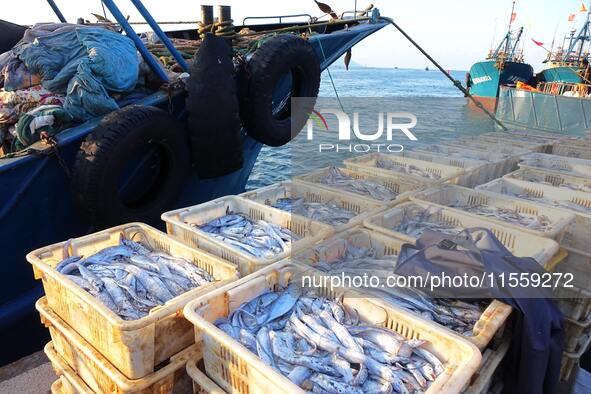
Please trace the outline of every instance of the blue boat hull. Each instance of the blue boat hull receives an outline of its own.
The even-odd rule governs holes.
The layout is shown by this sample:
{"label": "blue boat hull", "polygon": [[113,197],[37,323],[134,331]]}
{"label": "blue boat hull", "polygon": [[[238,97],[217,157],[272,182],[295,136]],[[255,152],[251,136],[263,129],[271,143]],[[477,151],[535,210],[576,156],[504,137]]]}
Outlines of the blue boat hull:
{"label": "blue boat hull", "polygon": [[476,63],[470,68],[470,93],[475,96],[481,97],[496,98],[499,92],[500,85],[510,85],[514,84],[518,81],[528,83],[533,78],[533,69],[529,64],[512,62],[506,62],[503,69],[499,70],[496,66],[496,61],[484,61]]}
{"label": "blue boat hull", "polygon": [[[34,280],[32,268],[25,259],[26,253],[37,248],[94,232],[96,228],[86,225],[79,217],[73,205],[68,174],[74,163],[76,153],[81,143],[101,119],[94,119],[79,126],[62,132],[58,138],[59,158],[49,150],[19,158],[0,160],[0,248],[3,257],[0,269],[0,346],[3,350],[0,359],[1,365],[31,351],[21,342],[15,344],[15,330],[27,325],[37,329],[38,344],[29,336],[26,343],[36,349],[46,341],[43,330],[39,331],[39,321],[34,311],[34,302],[42,295],[41,282]],[[193,173],[186,182],[186,186],[175,205],[171,209],[194,205],[223,196],[243,192],[262,145],[243,133],[243,150],[244,164],[243,168],[229,175],[212,179],[201,179]],[[343,55],[346,51],[371,34],[387,25],[383,21],[372,24],[362,24],[351,28],[313,36],[309,41],[314,45],[323,70]],[[166,109],[170,108],[168,95],[163,92],[157,92],[133,104],[157,106]],[[177,92],[172,99],[173,112],[180,120],[185,117],[183,92]],[[149,223],[164,230],[163,223]]]}
{"label": "blue boat hull", "polygon": [[566,67],[555,67],[543,70],[540,74],[541,74],[540,81],[545,82],[551,82],[574,83],[581,83],[582,81],[581,77],[577,73],[574,69]]}

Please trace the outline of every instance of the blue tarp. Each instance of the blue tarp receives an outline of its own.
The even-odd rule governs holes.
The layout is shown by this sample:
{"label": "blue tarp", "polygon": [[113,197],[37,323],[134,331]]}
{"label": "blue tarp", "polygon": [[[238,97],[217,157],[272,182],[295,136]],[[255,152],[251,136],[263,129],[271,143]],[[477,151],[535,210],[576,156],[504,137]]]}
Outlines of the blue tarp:
{"label": "blue tarp", "polygon": [[64,108],[78,121],[87,120],[95,116],[102,115],[119,108],[114,99],[109,96],[109,92],[126,92],[132,90],[138,81],[139,61],[134,44],[129,38],[106,29],[67,25],[53,31],[34,38],[31,42],[21,42],[12,51],[27,67],[32,74],[41,74],[43,86],[53,92],[67,94]]}

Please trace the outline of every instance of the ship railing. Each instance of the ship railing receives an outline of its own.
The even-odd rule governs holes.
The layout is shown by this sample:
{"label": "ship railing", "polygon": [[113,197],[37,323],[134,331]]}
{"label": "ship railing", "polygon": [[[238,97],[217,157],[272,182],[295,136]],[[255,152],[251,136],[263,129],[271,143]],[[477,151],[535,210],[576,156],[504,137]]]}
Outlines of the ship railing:
{"label": "ship railing", "polygon": [[540,82],[537,87],[537,90],[543,93],[548,94],[560,96],[583,97],[587,97],[591,91],[591,85],[589,84],[576,83],[556,82]]}
{"label": "ship railing", "polygon": [[281,25],[285,19],[306,18],[305,23],[310,23],[313,21],[313,17],[309,14],[293,14],[292,15],[288,15],[266,16],[248,16],[243,19],[242,25],[244,26],[246,25],[246,21],[251,20],[268,20],[277,19]]}

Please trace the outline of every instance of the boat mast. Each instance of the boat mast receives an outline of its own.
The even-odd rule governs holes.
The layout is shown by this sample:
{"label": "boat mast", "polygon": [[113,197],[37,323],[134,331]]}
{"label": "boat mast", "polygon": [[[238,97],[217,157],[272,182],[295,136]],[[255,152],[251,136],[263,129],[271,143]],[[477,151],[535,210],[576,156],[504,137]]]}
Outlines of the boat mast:
{"label": "boat mast", "polygon": [[508,32],[506,38],[505,53],[508,54],[511,46],[511,29],[514,17],[515,1],[513,1],[509,21],[508,28]]}
{"label": "boat mast", "polygon": [[[585,22],[575,39],[575,35],[576,31],[574,28],[571,32],[568,51],[565,52],[563,58],[563,62],[569,62],[576,61],[577,63],[581,62],[585,43],[591,40],[590,35],[591,35],[591,31],[590,27],[591,23],[590,19],[591,13],[591,3],[587,12],[587,17]],[[578,51],[576,49],[578,43]]]}
{"label": "boat mast", "polygon": [[590,38],[589,35],[590,31],[589,30],[590,21],[591,7],[591,3],[590,5],[587,14],[587,19],[581,32],[579,36],[581,39],[579,46],[578,59],[580,62],[583,51],[584,45],[587,40],[588,42]]}
{"label": "boat mast", "polygon": [[518,46],[520,40],[524,29],[525,28],[521,27],[518,32],[512,49],[511,54],[511,55],[512,60],[514,56]]}

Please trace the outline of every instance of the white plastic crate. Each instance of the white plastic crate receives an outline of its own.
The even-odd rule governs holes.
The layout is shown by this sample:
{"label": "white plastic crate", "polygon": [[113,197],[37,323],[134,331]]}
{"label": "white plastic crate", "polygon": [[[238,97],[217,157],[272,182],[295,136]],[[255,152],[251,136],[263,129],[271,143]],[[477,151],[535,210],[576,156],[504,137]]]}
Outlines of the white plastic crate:
{"label": "white plastic crate", "polygon": [[575,370],[579,367],[579,363],[580,359],[583,355],[591,343],[591,333],[585,338],[581,338],[580,343],[577,351],[563,354],[560,372],[560,381],[568,381]]}
{"label": "white plastic crate", "polygon": [[[197,299],[187,306],[184,311],[185,317],[194,324],[196,338],[204,340],[203,356],[207,375],[225,391],[239,394],[288,393],[304,393],[304,391],[284,376],[267,365],[252,352],[213,324],[219,318],[226,317],[239,306],[265,292],[284,286],[301,275],[315,276],[321,281],[324,276],[321,272],[299,264],[282,261],[268,267],[237,282],[235,286],[225,286]],[[325,287],[316,289],[322,296],[341,300],[345,307],[357,311],[360,321],[385,327],[398,333],[409,339],[420,339],[426,341],[425,347],[439,357],[444,365],[444,372],[437,377],[426,391],[427,394],[440,393],[459,393],[469,382],[470,378],[480,365],[481,355],[476,346],[448,330],[420,319],[415,315],[401,309],[396,308],[375,298],[364,297],[363,293],[348,289],[333,289]]]}
{"label": "white plastic crate", "polygon": [[[419,183],[427,185],[431,185],[440,184],[446,182],[456,184],[461,181],[461,176],[465,174],[466,170],[460,167],[442,164],[400,156],[395,154],[371,153],[366,155],[358,156],[347,159],[343,161],[344,165],[350,169],[363,172],[370,172],[385,175],[389,175],[396,174]],[[407,172],[410,168],[415,168],[423,173],[420,175],[415,175]],[[376,166],[380,162],[386,163],[392,168],[381,168]]]}
{"label": "white plastic crate", "polygon": [[580,177],[591,178],[591,160],[587,160],[539,153],[532,153],[522,157],[522,161],[519,164],[520,168],[531,168],[540,169],[552,173],[571,175]]}
{"label": "white plastic crate", "polygon": [[497,149],[485,151],[480,149],[463,147],[452,144],[443,144],[441,145],[420,146],[412,151],[417,152],[422,152],[437,153],[453,157],[462,157],[470,159],[486,161],[487,174],[485,182],[498,178],[518,168],[519,157],[530,152],[526,150],[501,146]]}
{"label": "white plastic crate", "polygon": [[499,224],[441,206],[415,201],[399,205],[384,212],[366,219],[363,224],[369,228],[392,237],[395,237],[414,244],[417,239],[407,234],[393,230],[413,214],[413,210],[427,211],[431,216],[430,220],[434,220],[439,223],[446,224],[463,229],[467,228],[480,227],[489,229],[508,250],[518,257],[532,257],[542,266],[549,266],[559,250],[559,245],[553,240],[536,236]]}
{"label": "white plastic crate", "polygon": [[[493,222],[535,235],[555,239],[559,239],[566,230],[567,225],[573,222],[575,215],[560,209],[552,208],[530,202],[522,201],[502,196],[496,196],[472,189],[451,185],[443,185],[440,187],[432,188],[415,194],[411,196],[411,200],[420,201],[445,207],[452,209],[471,215],[484,218]],[[497,208],[502,208],[525,216],[536,217],[543,215],[547,217],[552,224],[552,228],[545,231],[532,229],[525,225],[518,224],[495,217],[487,216],[481,216],[476,213],[469,212],[464,209],[465,206],[489,206]]]}
{"label": "white plastic crate", "polygon": [[550,152],[554,155],[589,160],[591,160],[591,147],[577,143],[568,141],[568,143],[558,143],[553,145],[552,152]]}
{"label": "white plastic crate", "polygon": [[281,182],[259,189],[241,194],[240,197],[260,203],[265,205],[272,206],[280,199],[289,198],[293,199],[302,198],[305,202],[325,204],[329,202],[333,203],[341,208],[357,214],[346,223],[335,226],[331,225],[337,233],[359,224],[368,216],[378,211],[385,209],[386,206],[382,203],[377,203],[359,196],[353,196],[315,186],[301,182],[296,181],[294,182]]}
{"label": "white plastic crate", "polygon": [[585,215],[591,217],[591,194],[583,192],[571,190],[564,188],[559,188],[549,185],[524,181],[512,178],[501,178],[476,187],[475,189],[489,193],[493,193],[500,194],[514,198],[531,201],[572,211],[579,215]]}
{"label": "white plastic crate", "polygon": [[586,178],[564,174],[550,173],[542,169],[528,168],[522,168],[504,176],[503,178],[520,180],[528,182],[538,183],[571,190],[591,193],[591,178]]}
{"label": "white plastic crate", "polygon": [[[335,232],[332,227],[320,222],[315,221],[236,196],[227,196],[198,205],[169,212],[163,214],[162,219],[166,224],[167,232],[193,247],[204,250],[235,264],[243,275],[249,274],[267,265],[288,257],[291,253],[311,245]],[[264,258],[258,258],[254,256],[211,236],[197,227],[227,214],[229,212],[246,215],[253,220],[262,220],[288,229],[301,239],[293,242],[287,250],[272,257]]]}
{"label": "white plastic crate", "polygon": [[579,321],[567,318],[564,319],[565,337],[564,344],[564,348],[563,348],[565,352],[575,352],[580,342],[581,338],[586,338],[591,332],[591,316],[584,321]]}
{"label": "white plastic crate", "polygon": [[459,178],[457,184],[462,186],[473,187],[479,184],[486,183],[489,179],[489,167],[487,166],[488,162],[483,160],[466,158],[467,157],[451,157],[445,154],[430,152],[423,152],[415,150],[410,151],[405,151],[400,154],[400,156],[423,161],[446,165],[461,168],[465,171]]}
{"label": "white plastic crate", "polygon": [[[343,255],[347,253],[347,246],[358,248],[371,248],[375,254],[375,258],[382,259],[386,256],[398,256],[402,247],[407,242],[372,230],[361,228],[354,228],[345,232],[338,234],[325,241],[318,244],[311,249],[300,253],[293,257],[293,261],[315,267],[319,261],[329,262],[341,259]],[[511,306],[497,300],[492,300],[472,329],[472,336],[463,337],[476,345],[481,351],[486,348],[497,333],[504,325],[512,310]],[[393,260],[391,269],[394,269],[397,261]]]}
{"label": "white plastic crate", "polygon": [[351,178],[356,179],[370,181],[388,188],[396,195],[392,200],[385,201],[375,199],[368,195],[363,194],[341,189],[335,186],[323,184],[321,180],[327,176],[331,170],[331,167],[325,167],[306,174],[294,177],[294,181],[310,184],[327,190],[357,198],[361,197],[369,201],[380,203],[385,203],[390,206],[408,200],[410,194],[425,187],[424,186],[407,178],[402,177],[395,173],[389,175],[385,175],[377,171],[357,171],[345,168],[337,168],[338,171]]}
{"label": "white plastic crate", "polygon": [[569,273],[573,274],[573,280],[574,288],[557,288],[555,291],[555,301],[563,313],[565,317],[578,321],[583,321],[591,316],[591,292],[589,284],[589,279],[591,276],[591,218],[581,215],[577,215],[560,240],[560,244],[568,253],[568,257],[553,270],[556,272]]}

